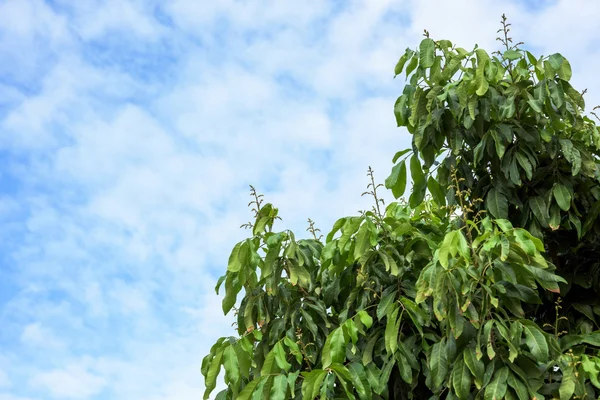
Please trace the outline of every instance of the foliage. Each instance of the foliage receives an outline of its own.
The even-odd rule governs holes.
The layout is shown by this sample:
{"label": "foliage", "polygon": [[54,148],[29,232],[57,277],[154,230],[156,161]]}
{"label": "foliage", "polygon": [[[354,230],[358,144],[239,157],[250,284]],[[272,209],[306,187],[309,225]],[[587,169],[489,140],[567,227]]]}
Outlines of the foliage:
{"label": "foliage", "polygon": [[[231,253],[226,274],[218,281],[217,290],[224,284],[223,312],[236,311],[238,337],[220,338],[201,363],[206,385],[205,400],[214,389],[222,368],[227,386],[216,399],[394,399],[425,398],[468,399],[597,398],[600,394],[600,248],[599,128],[583,111],[583,95],[570,86],[571,66],[560,54],[538,58],[514,45],[508,36],[509,26],[503,17],[502,41],[506,50],[491,55],[478,47],[469,52],[445,40],[435,41],[427,35],[416,50],[407,49],[395,68],[396,76],[405,72],[408,82],[394,109],[397,121],[413,135],[412,148],[395,154],[393,171],[385,183],[397,199],[404,195],[409,171],[413,184],[409,200],[390,203],[383,211],[371,169],[368,193],[374,198],[374,210],[338,219],[324,241],[309,219],[312,238],[298,240],[291,231],[273,232],[277,209],[253,192],[255,217],[251,237],[237,244]],[[237,295],[244,294],[236,309]]]}

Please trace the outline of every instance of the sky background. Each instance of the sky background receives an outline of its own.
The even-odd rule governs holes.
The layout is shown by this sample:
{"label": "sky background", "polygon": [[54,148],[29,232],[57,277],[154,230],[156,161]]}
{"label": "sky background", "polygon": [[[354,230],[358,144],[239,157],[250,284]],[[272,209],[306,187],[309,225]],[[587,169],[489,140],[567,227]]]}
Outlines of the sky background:
{"label": "sky background", "polygon": [[225,270],[230,248],[249,233],[238,226],[250,220],[248,185],[252,184],[280,209],[279,229],[291,228],[304,238],[309,216],[325,234],[337,218],[371,207],[369,200],[360,196],[367,184],[366,169],[371,164],[380,183],[389,175],[393,153],[410,145],[410,134],[396,127],[392,107],[403,86],[403,79],[392,79],[395,63],[406,47],[417,47],[426,28],[434,39],[447,39],[467,49],[476,43],[492,52],[499,47],[495,39],[502,12],[513,22],[513,36],[538,55],[560,52],[572,63],[575,88],[588,88],[587,105],[600,104],[600,29],[600,1],[383,0],[347,1],[129,0],[0,0],[0,400],[67,399],[199,399],[203,392],[200,362],[218,336],[233,334],[233,316],[222,317],[220,298],[214,294],[214,282]]}

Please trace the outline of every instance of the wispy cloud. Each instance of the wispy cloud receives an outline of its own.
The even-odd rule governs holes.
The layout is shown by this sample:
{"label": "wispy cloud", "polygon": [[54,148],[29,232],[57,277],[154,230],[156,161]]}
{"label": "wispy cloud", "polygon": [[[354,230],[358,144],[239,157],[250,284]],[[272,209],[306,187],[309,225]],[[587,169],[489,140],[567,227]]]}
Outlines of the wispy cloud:
{"label": "wispy cloud", "polygon": [[588,2],[510,3],[500,5],[491,1],[309,1],[302,4],[274,1],[84,1],[0,0],[0,263],[0,400],[53,399],[197,399],[201,392],[200,361],[216,337],[233,333],[233,317],[222,317],[219,297],[213,292],[216,279],[223,272],[230,248],[248,233],[237,228],[249,219],[247,185],[253,184],[281,209],[282,227],[305,231],[308,216],[325,232],[337,217],[370,207],[368,199],[359,197],[366,185],[366,166],[372,165],[380,182],[388,175],[394,151],[409,146],[410,135],[395,128],[392,106],[402,86],[401,79],[392,80],[392,67],[405,47],[416,45],[424,27],[435,37],[446,38],[465,46],[495,47],[495,30],[502,11],[513,19],[515,35],[540,52],[562,51],[572,62],[577,86],[589,88],[588,104],[600,103],[600,84],[594,74],[600,55],[595,46],[600,36],[595,27],[600,7]]}

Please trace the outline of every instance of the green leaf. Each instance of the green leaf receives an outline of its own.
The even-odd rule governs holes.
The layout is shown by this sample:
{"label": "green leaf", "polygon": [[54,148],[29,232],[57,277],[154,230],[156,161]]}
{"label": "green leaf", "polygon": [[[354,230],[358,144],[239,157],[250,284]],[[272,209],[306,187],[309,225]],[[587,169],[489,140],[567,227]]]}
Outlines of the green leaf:
{"label": "green leaf", "polygon": [[486,66],[490,61],[489,55],[482,49],[476,49],[477,63],[477,67],[476,74],[475,78],[477,87],[476,94],[479,96],[483,96],[488,92],[489,84],[485,76],[485,70]]}
{"label": "green leaf", "polygon": [[383,295],[377,307],[377,318],[381,321],[385,317],[389,315],[394,303],[396,296],[397,292],[392,288],[388,293]]}
{"label": "green leaf", "polygon": [[485,368],[482,361],[476,357],[475,351],[473,347],[467,347],[463,352],[463,357],[465,364],[469,369],[475,378],[475,383],[477,388],[481,389],[483,383],[484,373]]}
{"label": "green leaf", "polygon": [[596,347],[600,347],[600,331],[590,332],[592,333],[580,334],[569,334],[562,337],[559,339],[561,349],[563,352],[575,346],[585,343]]}
{"label": "green leaf", "polygon": [[400,320],[398,317],[399,310],[398,306],[394,303],[394,311],[388,317],[386,324],[385,333],[384,335],[385,339],[385,345],[386,351],[390,354],[394,354],[398,347],[398,342],[399,326]]}
{"label": "green leaf", "polygon": [[405,193],[407,177],[407,171],[405,162],[401,162],[393,167],[392,173],[389,178],[385,180],[386,187],[392,190],[393,196],[397,199]]}
{"label": "green leaf", "polygon": [[413,155],[410,160],[410,162],[411,176],[414,184],[417,185],[423,184],[425,182],[425,178],[422,170],[420,161],[416,155]]}
{"label": "green leaf", "polygon": [[286,375],[277,375],[273,380],[273,384],[270,395],[269,399],[274,400],[285,400],[286,398],[288,384]]}
{"label": "green leaf", "polygon": [[520,320],[523,330],[525,334],[525,341],[530,350],[532,355],[539,361],[544,362],[548,361],[549,355],[549,351],[548,344],[544,335],[539,326],[533,322],[529,320]]}
{"label": "green leaf", "polygon": [[511,371],[508,376],[507,382],[509,386],[513,388],[517,395],[519,400],[531,400],[525,383]]}
{"label": "green leaf", "polygon": [[446,205],[446,201],[445,194],[442,190],[442,189],[438,182],[431,176],[428,179],[428,185],[427,185],[430,193],[431,193],[433,200],[440,206],[444,206]]}
{"label": "green leaf", "polygon": [[485,389],[484,400],[499,400],[504,399],[505,394],[507,390],[507,380],[509,371],[507,366],[505,366],[496,371],[493,379]]}
{"label": "green leaf", "polygon": [[238,357],[233,345],[228,345],[225,349],[223,353],[223,366],[225,370],[225,381],[232,384],[236,386],[239,382],[240,376],[240,371],[238,365]]}
{"label": "green leaf", "polygon": [[465,400],[469,397],[472,380],[471,375],[469,369],[462,358],[459,358],[455,363],[453,370],[453,379],[452,381],[455,393],[460,400]]}
{"label": "green leaf", "polygon": [[216,386],[216,380],[221,368],[221,362],[223,355],[223,348],[220,348],[216,353],[209,366],[207,373],[205,377],[205,387],[204,398],[205,400],[209,398],[210,394]]}
{"label": "green leaf", "polygon": [[310,274],[307,269],[301,266],[294,262],[287,263],[289,269],[290,275],[290,283],[294,286],[299,283],[300,286],[305,287],[309,287],[311,281]]}
{"label": "green leaf", "polygon": [[549,217],[548,210],[548,206],[545,200],[542,196],[529,197],[529,206],[535,216],[540,223],[544,227],[548,227]]}
{"label": "green leaf", "polygon": [[331,364],[331,370],[335,373],[338,378],[339,383],[342,385],[346,394],[347,398],[351,399],[355,399],[355,396],[353,394],[353,389],[350,385],[352,384],[352,378],[350,372],[344,365],[340,364]]}
{"label": "green leaf", "polygon": [[559,389],[560,400],[567,400],[571,399],[575,391],[576,383],[577,378],[574,376],[573,367],[563,370],[563,374],[561,382]]}
{"label": "green leaf", "polygon": [[522,52],[512,49],[508,49],[510,50],[506,50],[503,54],[503,57],[511,61],[514,61],[523,57],[523,56]]}
{"label": "green leaf", "polygon": [[538,267],[535,267],[525,264],[522,267],[524,268],[535,277],[536,281],[545,289],[554,293],[560,294],[560,290],[557,283],[567,283],[565,279],[555,274]]}
{"label": "green leaf", "polygon": [[419,58],[418,54],[414,54],[411,59],[408,63],[405,73],[406,73],[406,77],[407,77],[417,68],[419,60]]}
{"label": "green leaf", "polygon": [[362,256],[370,247],[370,231],[367,224],[365,222],[359,229],[357,233],[355,238],[354,255],[355,260],[359,260]]}
{"label": "green leaf", "polygon": [[364,310],[362,310],[357,313],[357,314],[362,324],[368,329],[372,326],[373,322],[373,318]]}
{"label": "green leaf", "polygon": [[304,381],[302,385],[302,400],[312,400],[319,395],[320,388],[322,383],[326,376],[328,372],[324,370],[320,369],[316,369],[309,372],[303,372],[302,374],[304,377]]}
{"label": "green leaf", "polygon": [[407,48],[405,54],[402,55],[396,65],[394,71],[395,76],[399,75],[402,71],[406,62],[411,55],[412,57],[412,54],[408,53],[413,51],[409,49],[408,49]]}
{"label": "green leaf", "polygon": [[372,391],[363,367],[360,363],[354,362],[349,365],[348,368],[354,388],[358,394],[361,400],[368,400],[372,399]]}
{"label": "green leaf", "polygon": [[396,153],[393,158],[392,161],[393,164],[395,164],[400,157],[411,151],[410,147],[409,149],[405,149],[397,152]]}
{"label": "green leaf", "polygon": [[486,197],[486,207],[491,213],[495,218],[506,219],[508,216],[508,204],[506,196],[497,188],[493,187],[488,193]]}
{"label": "green leaf", "polygon": [[564,211],[568,211],[570,208],[572,197],[571,193],[567,187],[560,183],[557,183],[553,189],[553,194],[556,201],[559,207]]}
{"label": "green leaf", "polygon": [[222,301],[222,308],[225,315],[228,313],[235,304],[237,299],[237,294],[241,288],[237,285],[234,284],[234,278],[232,274],[228,274],[225,282],[225,286],[226,292],[224,297]]}
{"label": "green leaf", "polygon": [[274,352],[275,360],[278,367],[286,371],[287,372],[291,369],[291,365],[286,359],[287,356],[284,348],[280,340],[275,346],[272,351]]}
{"label": "green leaf", "polygon": [[239,258],[240,250],[240,246],[241,248],[242,244],[246,245],[246,242],[240,242],[235,245],[230,255],[228,263],[228,271],[234,272],[238,272],[240,269],[242,265]]}
{"label": "green leaf", "polygon": [[434,62],[435,58],[435,43],[431,38],[427,38],[422,40],[419,47],[419,66],[422,68],[428,68],[432,66]]}
{"label": "green leaf", "polygon": [[[251,397],[254,391],[260,382],[261,383],[264,379],[264,377],[261,377],[261,378],[250,381],[238,395],[236,399],[237,400],[249,400]],[[206,400],[209,397],[205,397]]]}
{"label": "green leaf", "polygon": [[346,344],[342,328],[338,327],[329,334],[327,338],[323,347],[322,354],[322,364],[323,368],[327,368],[333,363],[340,363],[345,360]]}
{"label": "green leaf", "polygon": [[447,358],[445,340],[435,343],[432,347],[429,363],[433,384],[435,388],[440,388],[444,382],[448,373],[448,362]]}

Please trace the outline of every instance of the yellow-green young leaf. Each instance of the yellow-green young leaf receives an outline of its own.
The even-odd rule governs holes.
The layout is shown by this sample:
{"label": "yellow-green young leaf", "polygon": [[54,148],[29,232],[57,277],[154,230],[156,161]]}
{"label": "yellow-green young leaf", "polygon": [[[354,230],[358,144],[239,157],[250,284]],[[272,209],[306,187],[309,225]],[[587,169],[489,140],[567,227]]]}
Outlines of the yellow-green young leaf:
{"label": "yellow-green young leaf", "polygon": [[329,334],[327,338],[323,347],[322,354],[322,367],[325,368],[329,367],[333,363],[340,363],[345,360],[346,344],[343,332],[342,327],[338,327]]}
{"label": "yellow-green young leaf", "polygon": [[476,357],[475,350],[471,347],[467,347],[463,352],[463,359],[466,365],[469,369],[475,378],[475,383],[477,388],[481,389],[483,383],[484,371],[485,370],[484,365],[482,361]]}
{"label": "yellow-green young leaf", "polygon": [[385,347],[388,354],[394,354],[398,347],[399,325],[400,321],[399,317],[398,319],[399,308],[394,302],[394,311],[388,317],[385,330]]}
{"label": "yellow-green young leaf", "polygon": [[235,386],[239,383],[240,371],[238,365],[238,357],[233,345],[228,345],[225,349],[223,353],[223,366],[225,370],[225,380],[226,382]]}
{"label": "yellow-green young leaf", "polygon": [[331,231],[328,234],[326,238],[326,243],[328,243],[332,241],[334,236],[336,232],[342,228],[345,225],[347,218],[344,217],[339,219],[335,222],[333,227]]}
{"label": "yellow-green young leaf", "polygon": [[505,366],[496,371],[493,379],[485,389],[484,400],[503,400],[507,389],[507,380],[509,371],[507,366]]}
{"label": "yellow-green young leaf", "polygon": [[364,310],[360,310],[357,315],[361,322],[367,329],[371,327],[373,323],[373,318]]}
{"label": "yellow-green young leaf", "polygon": [[270,395],[269,399],[274,400],[285,400],[286,398],[288,384],[286,375],[277,375],[273,380],[273,384]]}
{"label": "yellow-green young leaf", "polygon": [[452,371],[453,377],[452,382],[456,396],[461,400],[467,400],[469,396],[472,382],[471,374],[463,359],[462,358],[458,358],[454,365],[453,372]]}
{"label": "yellow-green young leaf", "polygon": [[419,66],[423,68],[428,68],[432,66],[434,62],[435,58],[435,43],[431,38],[427,38],[422,40],[419,47]]}
{"label": "yellow-green young leaf", "polygon": [[234,278],[232,274],[228,274],[225,283],[225,295],[222,301],[222,308],[225,315],[229,312],[235,303],[237,298],[237,294],[240,289],[238,285],[234,285]]}
{"label": "yellow-green young leaf", "polygon": [[572,198],[572,194],[567,187],[560,183],[557,183],[553,189],[553,194],[556,201],[559,207],[564,211],[568,211],[570,208]]}
{"label": "yellow-green young leaf", "polygon": [[521,325],[523,326],[523,330],[525,334],[525,341],[530,350],[531,354],[535,357],[537,361],[542,362],[548,361],[549,354],[549,350],[547,341],[539,326],[532,321],[528,320],[520,320]]}
{"label": "yellow-green young leaf", "polygon": [[486,207],[491,213],[494,218],[507,219],[508,215],[508,204],[506,196],[497,188],[493,187],[488,193],[486,197]]}
{"label": "yellow-green young leaf", "polygon": [[216,380],[221,368],[221,364],[223,353],[223,347],[216,352],[216,353],[210,364],[207,374],[205,378],[205,387],[206,387],[204,395],[205,400],[209,398],[210,394],[216,386]]}
{"label": "yellow-green young leaf", "polygon": [[448,363],[446,349],[446,344],[444,339],[442,341],[435,343],[432,347],[429,363],[433,384],[435,388],[441,387],[445,380],[448,373]]}
{"label": "yellow-green young leaf", "polygon": [[302,385],[302,400],[312,400],[318,396],[321,385],[327,374],[327,371],[317,369],[310,372],[301,373],[304,377],[304,381]]}
{"label": "yellow-green young leaf", "polygon": [[600,389],[600,383],[599,379],[600,375],[600,359],[592,357],[592,359],[586,355],[582,355],[582,366],[583,370],[589,374],[592,384],[596,387]]}

